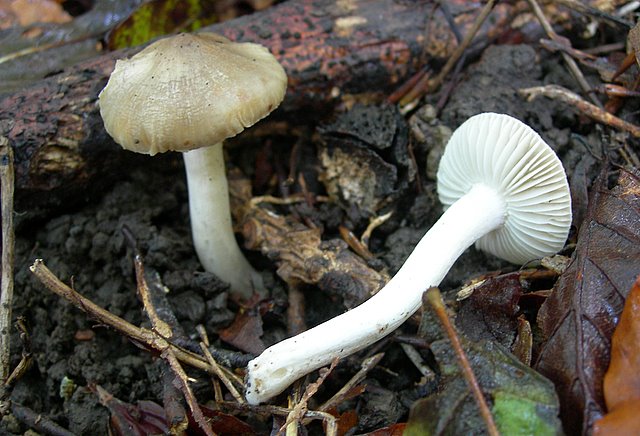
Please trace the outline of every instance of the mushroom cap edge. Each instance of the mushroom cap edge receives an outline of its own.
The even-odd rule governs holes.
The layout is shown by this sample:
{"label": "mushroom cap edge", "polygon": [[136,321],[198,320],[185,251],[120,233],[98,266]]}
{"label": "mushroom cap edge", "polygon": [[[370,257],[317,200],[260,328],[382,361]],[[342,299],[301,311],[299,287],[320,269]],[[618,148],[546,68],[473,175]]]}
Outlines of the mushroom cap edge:
{"label": "mushroom cap edge", "polygon": [[504,225],[479,239],[475,247],[517,264],[523,264],[531,260],[555,253],[563,248],[571,225],[572,217],[569,187],[563,166],[556,154],[531,127],[508,115],[493,113],[483,113],[472,117],[455,130],[446,147],[437,174],[437,189],[440,200],[446,208],[469,191],[474,184],[482,183],[494,189],[503,196],[506,206],[506,215]]}
{"label": "mushroom cap edge", "polygon": [[115,141],[128,150],[151,155],[167,151],[186,151],[215,144],[235,135],[265,117],[280,104],[286,92],[287,76],[282,66],[266,47],[252,43],[233,42],[220,35],[204,32],[196,34],[184,33],[157,40],[129,59],[118,60],[107,84],[100,94],[98,101],[105,128]]}

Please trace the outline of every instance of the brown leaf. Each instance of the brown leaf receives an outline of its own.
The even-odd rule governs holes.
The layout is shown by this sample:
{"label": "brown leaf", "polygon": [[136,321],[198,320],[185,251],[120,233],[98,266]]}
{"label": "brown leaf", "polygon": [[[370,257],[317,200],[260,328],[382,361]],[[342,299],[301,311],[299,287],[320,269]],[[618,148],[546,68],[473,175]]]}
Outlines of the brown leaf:
{"label": "brown leaf", "polygon": [[6,29],[12,26],[18,25],[24,27],[36,23],[65,23],[71,21],[72,17],[65,11],[59,3],[49,0],[0,0],[0,29]]}
{"label": "brown leaf", "polygon": [[640,276],[636,281],[628,296],[618,325],[612,339],[611,362],[604,379],[604,390],[606,403],[608,410],[613,411],[620,405],[631,400],[640,400]]}
{"label": "brown leaf", "polygon": [[381,428],[368,433],[364,436],[402,436],[406,427],[406,423],[398,423],[387,427]]}
{"label": "brown leaf", "polygon": [[232,324],[219,332],[220,339],[232,345],[240,350],[257,355],[259,355],[266,348],[261,338],[263,333],[262,324],[262,319],[259,314],[254,311],[245,311],[238,314]]}
{"label": "brown leaf", "polygon": [[519,308],[518,303],[523,291],[520,281],[520,272],[514,272],[494,277],[489,277],[476,287],[470,297],[462,301],[456,319],[456,326],[470,339],[476,341],[486,339],[495,341],[508,348],[512,345],[516,333]]}
{"label": "brown leaf", "polygon": [[640,434],[640,415],[638,412],[640,409],[640,400],[635,400],[624,403],[614,410],[606,415],[601,419],[595,422],[593,429],[593,436],[607,436],[630,435],[635,435]]}
{"label": "brown leaf", "polygon": [[604,379],[604,391],[606,403],[609,413],[594,425],[594,434],[640,434],[640,384],[640,277],[638,277],[628,296],[618,325],[612,337],[611,362]]}
{"label": "brown leaf", "polygon": [[627,44],[630,50],[634,53],[636,58],[636,62],[640,65],[640,61],[639,57],[640,53],[640,21],[629,31],[627,40]]}
{"label": "brown leaf", "polygon": [[566,432],[589,432],[595,420],[599,419],[604,411],[604,397],[602,387],[602,380],[610,358],[610,339],[632,283],[640,272],[640,180],[637,173],[622,171],[615,187],[609,191],[605,185],[605,176],[594,187],[588,214],[580,230],[572,263],[560,278],[553,293],[543,305],[538,315],[538,323],[546,339],[540,352],[536,365],[537,369],[555,383],[562,404],[561,413]]}

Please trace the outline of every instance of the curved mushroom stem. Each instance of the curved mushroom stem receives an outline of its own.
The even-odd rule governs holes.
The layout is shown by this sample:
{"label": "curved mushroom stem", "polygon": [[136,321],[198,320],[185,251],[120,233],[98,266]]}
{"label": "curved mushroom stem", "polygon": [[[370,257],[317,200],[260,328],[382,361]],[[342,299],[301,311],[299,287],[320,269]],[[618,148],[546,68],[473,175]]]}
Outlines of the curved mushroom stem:
{"label": "curved mushroom stem", "polygon": [[229,197],[222,143],[183,153],[188,184],[190,216],[194,245],[200,261],[204,268],[230,284],[232,296],[247,301],[254,292],[260,292],[264,290],[262,279],[245,258],[238,245],[233,232],[229,203]]}
{"label": "curved mushroom stem", "polygon": [[420,307],[423,292],[430,287],[438,285],[459,256],[479,238],[503,225],[506,217],[506,203],[494,189],[479,183],[451,206],[425,235],[397,273],[379,292],[358,307],[298,335],[271,346],[256,358],[249,362],[246,380],[246,400],[253,405],[267,400],[281,392],[298,378],[329,363],[336,357],[345,357],[379,340],[398,327]]}

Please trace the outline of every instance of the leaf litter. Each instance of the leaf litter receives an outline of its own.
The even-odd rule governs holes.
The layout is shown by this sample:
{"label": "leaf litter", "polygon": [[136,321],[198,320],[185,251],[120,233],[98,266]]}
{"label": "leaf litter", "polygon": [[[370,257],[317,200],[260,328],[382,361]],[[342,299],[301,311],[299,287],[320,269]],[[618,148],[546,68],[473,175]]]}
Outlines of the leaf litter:
{"label": "leaf litter", "polygon": [[617,183],[611,190],[606,187],[604,174],[593,189],[589,210],[578,236],[578,240],[572,262],[559,279],[553,293],[542,306],[538,315],[538,323],[546,340],[539,353],[535,368],[555,383],[561,400],[564,427],[589,432],[595,420],[601,417],[605,409],[602,381],[610,358],[611,337],[632,283],[640,272],[640,178],[636,171],[621,170]]}

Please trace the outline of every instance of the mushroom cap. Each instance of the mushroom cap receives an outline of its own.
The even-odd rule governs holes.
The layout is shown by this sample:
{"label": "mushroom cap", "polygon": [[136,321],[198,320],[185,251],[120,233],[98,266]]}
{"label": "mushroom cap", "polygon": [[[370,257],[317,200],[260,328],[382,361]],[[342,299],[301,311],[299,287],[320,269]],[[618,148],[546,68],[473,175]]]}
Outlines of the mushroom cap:
{"label": "mushroom cap", "polygon": [[505,224],[476,241],[476,247],[514,263],[523,264],[531,260],[558,252],[564,245],[572,222],[571,201],[566,174],[558,157],[533,129],[515,118],[503,114],[483,113],[470,118],[454,132],[447,145],[437,173],[438,195],[445,208],[467,193],[473,185],[480,183],[494,189],[503,197],[506,207]]}
{"label": "mushroom cap", "polygon": [[286,73],[275,57],[263,46],[251,43],[235,43],[222,36],[211,33],[188,34],[184,33],[156,41],[129,59],[118,60],[107,84],[99,96],[99,106],[106,130],[118,144],[129,150],[150,155],[171,150],[186,151],[216,144],[252,125],[267,115],[280,104],[285,94],[287,82]]}

